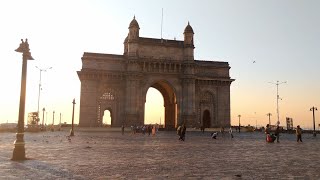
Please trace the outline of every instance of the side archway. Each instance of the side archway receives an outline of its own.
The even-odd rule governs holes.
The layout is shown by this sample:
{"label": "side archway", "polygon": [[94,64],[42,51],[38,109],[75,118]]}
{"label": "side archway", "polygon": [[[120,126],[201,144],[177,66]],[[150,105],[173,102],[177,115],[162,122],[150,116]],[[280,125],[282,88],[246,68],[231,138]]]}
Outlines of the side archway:
{"label": "side archway", "polygon": [[200,100],[200,108],[201,116],[200,114],[201,120],[201,126],[205,127],[206,128],[214,127],[215,125],[215,112],[214,97],[212,93],[208,91],[205,91],[201,93]]}
{"label": "side archway", "polygon": [[98,100],[98,107],[97,118],[97,122],[98,126],[103,126],[104,124],[103,119],[105,115],[105,111],[109,111],[110,115],[110,126],[113,126],[114,113],[112,112],[116,110],[116,102],[117,98],[116,97],[116,91],[115,93],[114,89],[108,88],[102,93]]}
{"label": "side archway", "polygon": [[211,118],[209,110],[204,110],[203,112],[202,119],[202,123],[204,128],[210,128],[211,126]]}

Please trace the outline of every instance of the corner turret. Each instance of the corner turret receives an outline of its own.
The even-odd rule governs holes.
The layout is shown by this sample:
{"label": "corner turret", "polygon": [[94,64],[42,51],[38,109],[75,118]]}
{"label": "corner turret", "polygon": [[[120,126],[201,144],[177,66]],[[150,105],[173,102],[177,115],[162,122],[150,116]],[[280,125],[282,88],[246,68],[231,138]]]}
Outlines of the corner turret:
{"label": "corner turret", "polygon": [[130,23],[128,28],[129,30],[128,40],[129,42],[131,41],[135,41],[139,39],[139,30],[140,28],[138,23],[135,18],[135,15],[133,19]]}
{"label": "corner turret", "polygon": [[[137,58],[138,56],[138,49],[139,33],[139,29],[140,29],[139,25],[134,16],[133,20],[130,22],[129,27],[128,26],[129,31],[128,35],[125,41],[125,46],[124,50],[125,50],[124,54],[126,54],[130,57],[133,58]],[[127,41],[127,45],[126,43]]]}
{"label": "corner turret", "polygon": [[184,45],[185,51],[184,49],[185,58],[188,60],[194,60],[194,33],[193,29],[188,21],[188,25],[185,27],[184,31],[183,35],[184,33]]}

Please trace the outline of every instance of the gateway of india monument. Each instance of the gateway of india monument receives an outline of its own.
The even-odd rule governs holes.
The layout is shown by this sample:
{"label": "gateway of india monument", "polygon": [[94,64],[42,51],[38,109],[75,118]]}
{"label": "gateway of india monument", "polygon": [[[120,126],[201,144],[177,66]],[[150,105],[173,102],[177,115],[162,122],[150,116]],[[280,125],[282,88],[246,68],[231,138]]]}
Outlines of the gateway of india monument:
{"label": "gateway of india monument", "polygon": [[194,32],[192,27],[188,23],[184,30],[184,40],[171,40],[140,37],[139,30],[140,28],[135,16],[129,25],[129,32],[124,41],[124,51],[122,55],[84,52],[82,59],[82,69],[77,72],[81,83],[80,115],[79,120],[79,126],[84,127],[97,127],[102,126],[103,115],[105,110],[109,110],[111,117],[111,126],[114,127],[137,125],[138,126],[145,124],[145,120],[144,116],[145,112],[146,94],[150,87],[157,89],[162,95],[164,99],[164,127],[167,129],[172,129],[184,123],[188,127],[223,127],[230,126],[230,85],[234,80],[230,78],[229,71],[230,67],[228,62],[222,62],[194,59]]}

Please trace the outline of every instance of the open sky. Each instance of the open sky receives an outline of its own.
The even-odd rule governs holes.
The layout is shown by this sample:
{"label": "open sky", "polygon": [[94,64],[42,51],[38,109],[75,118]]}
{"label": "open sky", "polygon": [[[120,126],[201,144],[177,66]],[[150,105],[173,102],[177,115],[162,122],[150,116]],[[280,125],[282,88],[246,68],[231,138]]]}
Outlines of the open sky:
{"label": "open sky", "polygon": [[[38,92],[40,72],[35,66],[42,68],[53,67],[46,72],[42,72],[42,86],[40,102],[40,111],[44,106],[47,111],[48,124],[52,122],[53,111],[55,111],[55,123],[59,123],[59,114],[62,113],[62,122],[71,123],[72,109],[72,99],[76,98],[75,122],[78,123],[80,93],[80,83],[76,71],[81,69],[81,58],[84,52],[123,54],[123,42],[128,32],[128,26],[134,15],[140,26],[140,36],[144,37],[161,38],[161,12],[163,7],[163,18],[162,35],[164,39],[183,39],[183,30],[189,21],[195,33],[194,39],[195,45],[195,60],[228,61],[231,67],[230,72],[231,78],[236,79],[231,86],[231,125],[238,125],[238,115],[241,114],[241,125],[266,125],[268,121],[267,113],[272,113],[271,120],[273,125],[277,122],[276,91],[276,85],[268,82],[287,82],[279,86],[279,99],[280,125],[285,125],[285,117],[292,117],[294,126],[299,124],[304,128],[309,128],[313,126],[311,107],[315,106],[319,108],[315,113],[316,117],[316,128],[320,123],[320,70],[320,1],[316,0],[303,1],[299,0],[201,0],[197,1],[187,0],[138,1],[124,0],[113,1],[109,0],[68,0],[43,1],[39,0],[11,0],[9,1],[0,1],[0,20],[1,24],[0,39],[0,81],[2,85],[0,92],[0,123],[7,122],[17,122],[18,117],[22,60],[21,54],[14,51],[20,45],[20,39],[28,38],[32,55],[35,60],[28,63],[26,112],[37,111],[38,103]],[[147,120],[159,122],[160,116],[163,121],[163,112],[154,112],[150,110]],[[163,101],[157,91],[153,92],[148,93],[158,93],[157,100],[150,103],[162,107]],[[150,106],[153,110],[158,109]]]}

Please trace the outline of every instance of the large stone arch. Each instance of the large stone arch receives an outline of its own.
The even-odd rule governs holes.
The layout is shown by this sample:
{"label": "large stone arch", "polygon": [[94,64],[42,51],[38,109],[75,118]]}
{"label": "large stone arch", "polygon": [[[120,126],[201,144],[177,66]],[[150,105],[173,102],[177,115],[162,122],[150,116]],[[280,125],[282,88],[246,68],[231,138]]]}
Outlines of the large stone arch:
{"label": "large stone arch", "polygon": [[[230,78],[229,73],[230,65],[226,62],[207,60],[194,60],[193,28],[188,24],[185,28],[184,33],[184,40],[178,40],[160,39],[140,37],[139,32],[140,26],[134,17],[129,26],[129,33],[124,42],[124,50],[123,54],[84,53],[82,59],[82,69],[77,73],[81,82],[81,91],[79,125],[87,127],[92,126],[96,127],[101,126],[101,111],[107,109],[112,113],[112,127],[119,127],[124,124],[125,126],[140,125],[144,124],[144,110],[146,99],[146,93],[149,87],[153,87],[159,90],[164,97],[165,115],[165,123],[168,128],[173,128],[178,124],[184,123],[189,127],[200,127],[203,111],[207,110],[210,115],[210,126],[230,125],[230,86],[233,79]],[[211,101],[206,101],[206,97],[209,97],[209,92],[212,97]]]}
{"label": "large stone arch", "polygon": [[[179,112],[179,108],[180,104],[178,102],[179,92],[178,94],[177,89],[173,84],[166,80],[160,79],[156,80],[153,80],[147,83],[146,83],[145,87],[141,89],[142,94],[143,98],[142,101],[146,103],[146,99],[147,91],[148,91],[150,87],[152,87],[156,89],[162,94],[164,101],[164,107],[165,111],[164,120],[164,124],[166,129],[171,129],[176,127],[178,123]],[[145,110],[145,106],[143,109]],[[143,114],[145,113],[143,110]]]}

